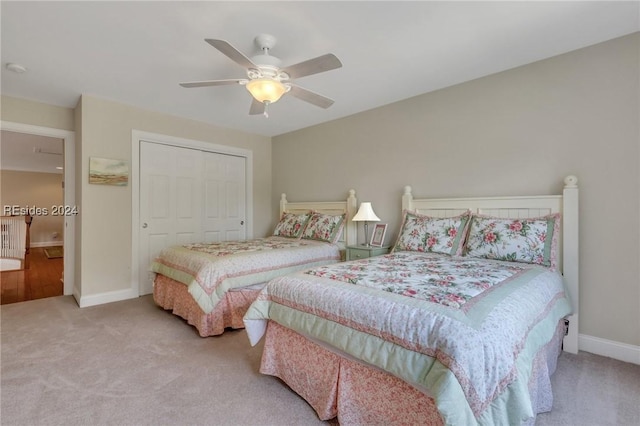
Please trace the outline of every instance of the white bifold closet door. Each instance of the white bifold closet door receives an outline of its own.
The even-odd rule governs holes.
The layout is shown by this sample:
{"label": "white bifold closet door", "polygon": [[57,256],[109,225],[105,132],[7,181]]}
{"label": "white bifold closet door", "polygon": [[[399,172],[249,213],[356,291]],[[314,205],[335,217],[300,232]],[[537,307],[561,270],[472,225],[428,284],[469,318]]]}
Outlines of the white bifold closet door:
{"label": "white bifold closet door", "polygon": [[139,272],[140,294],[152,293],[152,277],[148,270],[150,263],[164,247],[200,242],[215,242],[233,240],[242,240],[246,238],[246,159],[242,157],[142,141],[140,145],[140,243]]}

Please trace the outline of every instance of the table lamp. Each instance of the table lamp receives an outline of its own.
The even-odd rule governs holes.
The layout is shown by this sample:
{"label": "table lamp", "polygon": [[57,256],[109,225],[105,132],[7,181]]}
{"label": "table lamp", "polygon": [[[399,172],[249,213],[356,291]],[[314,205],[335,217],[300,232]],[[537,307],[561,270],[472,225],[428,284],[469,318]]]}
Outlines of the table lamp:
{"label": "table lamp", "polygon": [[357,213],[352,219],[352,221],[357,222],[364,222],[365,236],[365,243],[362,245],[370,246],[368,231],[368,222],[375,221],[381,221],[376,215],[373,210],[370,202],[362,202]]}

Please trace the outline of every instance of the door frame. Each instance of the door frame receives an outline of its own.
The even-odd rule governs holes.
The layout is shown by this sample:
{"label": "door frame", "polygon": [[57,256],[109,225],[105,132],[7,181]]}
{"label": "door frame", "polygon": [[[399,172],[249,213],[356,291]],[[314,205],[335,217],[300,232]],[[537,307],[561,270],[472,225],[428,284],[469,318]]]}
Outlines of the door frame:
{"label": "door frame", "polygon": [[209,142],[183,138],[132,129],[132,138],[131,167],[130,179],[132,192],[132,230],[131,289],[139,295],[141,294],[140,284],[138,279],[140,270],[139,259],[141,222],[140,217],[140,143],[143,141],[216,153],[244,157],[246,162],[245,173],[246,186],[245,197],[246,238],[251,239],[253,235],[253,152],[246,149],[217,144]]}
{"label": "door frame", "polygon": [[[61,129],[33,125],[15,122],[5,121],[0,121],[0,129],[14,132],[62,139],[64,148],[64,181],[63,194],[65,206],[76,206],[75,197],[76,193],[75,176],[75,132]],[[64,266],[63,295],[75,295],[77,300],[79,300],[80,291],[75,289],[75,216],[65,216],[63,233],[64,249],[63,260]]]}

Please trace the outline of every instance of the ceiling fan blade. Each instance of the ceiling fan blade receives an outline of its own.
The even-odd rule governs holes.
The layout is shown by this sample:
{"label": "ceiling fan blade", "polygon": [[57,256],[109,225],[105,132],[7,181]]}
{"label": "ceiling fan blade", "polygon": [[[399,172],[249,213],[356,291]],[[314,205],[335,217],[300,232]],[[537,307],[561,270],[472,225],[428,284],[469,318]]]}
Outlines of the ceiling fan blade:
{"label": "ceiling fan blade", "polygon": [[249,114],[252,115],[259,115],[264,114],[265,110],[265,104],[259,101],[254,98],[252,98],[252,103],[251,105]]}
{"label": "ceiling fan blade", "polygon": [[225,40],[211,39],[205,39],[206,42],[210,44],[228,57],[235,62],[243,67],[248,68],[257,69],[258,67],[246,56],[226,41]]}
{"label": "ceiling fan blade", "polygon": [[297,98],[322,108],[329,108],[334,102],[334,100],[321,95],[304,88],[291,84],[291,88],[288,93]]}
{"label": "ceiling fan blade", "polygon": [[336,56],[332,54],[326,54],[315,58],[289,66],[283,69],[290,77],[292,79],[298,78],[323,72],[342,67],[342,64]]}
{"label": "ceiling fan blade", "polygon": [[190,88],[198,87],[217,86],[237,84],[248,81],[245,79],[226,79],[224,80],[219,80],[199,81],[179,83],[181,87]]}

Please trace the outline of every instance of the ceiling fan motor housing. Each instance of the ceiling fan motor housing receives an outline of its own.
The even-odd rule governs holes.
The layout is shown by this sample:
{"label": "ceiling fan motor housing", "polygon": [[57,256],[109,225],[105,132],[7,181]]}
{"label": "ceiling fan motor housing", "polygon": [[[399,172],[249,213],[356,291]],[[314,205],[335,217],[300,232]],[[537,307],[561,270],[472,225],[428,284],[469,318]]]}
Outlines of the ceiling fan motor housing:
{"label": "ceiling fan motor housing", "polygon": [[252,57],[251,61],[258,66],[258,73],[254,72],[250,69],[247,74],[251,79],[256,78],[271,78],[281,80],[290,78],[286,73],[281,73],[279,69],[282,62],[278,57],[270,55],[269,50],[275,46],[277,40],[274,36],[267,34],[261,34],[255,37],[254,42],[260,49],[262,53]]}
{"label": "ceiling fan motor housing", "polygon": [[270,49],[274,47],[278,39],[274,36],[269,34],[263,34],[265,33],[257,35],[254,39],[254,42],[261,50]]}

